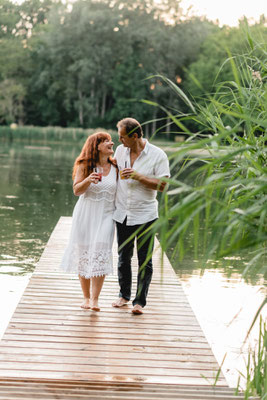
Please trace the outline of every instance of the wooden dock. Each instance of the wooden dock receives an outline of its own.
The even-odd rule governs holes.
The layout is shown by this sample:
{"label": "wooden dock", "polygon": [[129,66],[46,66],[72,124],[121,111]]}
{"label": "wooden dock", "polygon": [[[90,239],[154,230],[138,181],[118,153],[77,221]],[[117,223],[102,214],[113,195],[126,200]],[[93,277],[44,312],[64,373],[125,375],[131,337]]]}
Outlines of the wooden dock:
{"label": "wooden dock", "polygon": [[[131,313],[131,305],[118,309],[113,308],[111,304],[118,294],[117,275],[107,277],[100,298],[101,312],[80,309],[82,294],[77,276],[62,273],[59,269],[60,260],[68,238],[71,225],[71,217],[62,217],[55,228],[36,268],[0,343],[0,399],[86,399],[163,399],[233,399],[242,398],[233,394],[233,390],[228,388],[225,378],[220,374],[215,387],[213,386],[219,367],[207,341],[187,300],[181,285],[166,256],[164,256],[163,272],[161,266],[159,249],[154,256],[154,274],[149,293],[148,304],[143,315],[135,316]],[[114,250],[114,273],[116,269],[117,254]],[[135,256],[133,262],[136,270],[137,261]]]}

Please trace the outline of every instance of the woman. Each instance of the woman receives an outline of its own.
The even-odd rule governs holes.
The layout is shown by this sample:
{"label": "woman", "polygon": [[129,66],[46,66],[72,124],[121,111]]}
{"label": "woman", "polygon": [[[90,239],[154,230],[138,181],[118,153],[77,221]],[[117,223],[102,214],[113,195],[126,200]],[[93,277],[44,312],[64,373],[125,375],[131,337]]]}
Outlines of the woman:
{"label": "woman", "polygon": [[[112,273],[112,246],[114,235],[114,223],[112,218],[114,210],[114,202],[115,198],[117,174],[116,163],[111,157],[113,153],[113,144],[111,137],[108,133],[96,133],[88,137],[84,145],[80,154],[75,161],[73,171],[73,190],[75,195],[80,196],[74,208],[72,226],[69,243],[63,257],[61,265],[65,272],[77,272],[79,276],[81,287],[83,292],[84,300],[81,307],[85,309],[91,309],[95,311],[100,311],[98,304],[98,300],[103,284],[106,275]],[[100,166],[104,169],[101,177],[97,170]]]}

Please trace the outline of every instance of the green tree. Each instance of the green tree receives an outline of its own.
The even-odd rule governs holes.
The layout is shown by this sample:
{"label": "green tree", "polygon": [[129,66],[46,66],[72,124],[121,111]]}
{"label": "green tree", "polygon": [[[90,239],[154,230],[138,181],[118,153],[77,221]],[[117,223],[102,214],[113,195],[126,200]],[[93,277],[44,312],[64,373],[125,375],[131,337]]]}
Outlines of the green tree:
{"label": "green tree", "polygon": [[19,6],[15,4],[8,0],[0,0],[0,38],[8,37],[12,37],[16,31],[16,27],[19,22],[20,18],[19,11]]}
{"label": "green tree", "polygon": [[23,102],[25,95],[25,88],[20,84],[13,80],[9,79],[6,79],[0,82],[0,122],[9,124],[13,122],[21,124],[23,121],[24,114],[23,107]]}
{"label": "green tree", "polygon": [[[241,21],[239,27],[230,28],[226,26],[222,28],[216,33],[207,37],[201,48],[201,53],[198,59],[190,65],[187,71],[187,75],[184,86],[184,89],[193,96],[200,96],[204,93],[210,93],[216,91],[217,82],[224,82],[233,80],[235,78],[233,72],[231,64],[228,60],[231,56],[235,57],[244,54],[248,54],[251,49],[252,43],[248,35],[243,33],[247,26],[246,21]],[[265,27],[265,23],[262,18],[261,21],[250,28],[250,33],[255,40],[260,43],[266,43],[267,37],[267,31]]]}
{"label": "green tree", "polygon": [[97,118],[105,115],[107,104],[108,83],[112,74],[118,54],[115,47],[119,48],[119,34],[113,29],[116,24],[116,16],[111,16],[109,8],[101,3],[79,1],[74,4],[71,13],[63,9],[50,20],[49,30],[37,44],[37,57],[39,61],[38,70],[33,78],[34,84],[34,89],[37,93],[41,90],[56,106],[61,102],[61,110],[64,109],[65,124],[76,124],[82,126],[90,124]]}
{"label": "green tree", "polygon": [[0,0],[0,84],[2,89],[0,119],[4,122],[8,123],[15,120],[20,123],[27,122],[26,113],[24,109],[25,103],[29,89],[30,78],[32,70],[32,63],[35,60],[31,60],[28,38],[33,35],[33,31],[39,27],[37,26],[47,23],[46,16],[52,5],[52,1],[48,0],[42,1],[37,0],[24,2],[20,5],[12,3],[8,0]]}
{"label": "green tree", "polygon": [[71,5],[63,4],[59,1],[45,0],[26,1],[19,5],[15,5],[6,0],[0,0],[2,9],[2,40],[0,48],[0,80],[11,79],[26,89],[24,101],[24,121],[29,124],[46,125],[111,126],[123,115],[134,115],[142,121],[149,119],[155,121],[148,125],[146,131],[154,131],[161,125],[156,120],[164,117],[162,110],[143,105],[139,100],[152,96],[154,101],[184,111],[184,104],[165,88],[157,77],[147,81],[148,76],[162,74],[179,83],[184,81],[184,68],[197,59],[203,40],[218,28],[204,20],[197,18],[182,22],[183,12],[178,1],[166,0],[159,5],[156,0],[115,0],[111,2],[107,0],[79,0]]}
{"label": "green tree", "polygon": [[7,0],[1,0],[0,3],[0,89],[0,119],[1,123],[8,123],[15,122],[22,123],[24,115],[23,106],[23,101],[26,93],[25,76],[26,67],[28,63],[29,55],[21,37],[16,36],[17,29],[20,19],[19,10],[19,6]]}

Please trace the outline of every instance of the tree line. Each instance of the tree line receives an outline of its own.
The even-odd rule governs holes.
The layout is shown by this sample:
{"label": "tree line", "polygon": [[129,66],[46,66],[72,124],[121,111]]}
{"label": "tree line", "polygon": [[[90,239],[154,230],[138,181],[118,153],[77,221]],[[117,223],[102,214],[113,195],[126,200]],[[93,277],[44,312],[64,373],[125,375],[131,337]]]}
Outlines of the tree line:
{"label": "tree line", "polygon": [[[216,24],[199,17],[188,18],[177,0],[165,0],[160,4],[154,0],[79,0],[74,3],[63,3],[59,0],[26,0],[21,5],[7,0],[0,0],[0,123],[4,125],[13,123],[42,126],[112,127],[121,118],[130,115],[141,121],[153,121],[145,127],[147,136],[159,126],[165,126],[166,131],[171,130],[167,120],[163,122],[166,115],[161,107],[153,107],[155,103],[180,113],[188,112],[186,104],[174,94],[159,76],[166,76],[191,96],[200,96],[205,92],[215,90],[217,73],[224,74],[223,79],[231,79],[232,69],[227,65],[220,69],[227,55],[245,52],[249,44],[242,27],[245,21],[237,28],[220,27]],[[250,28],[261,41],[267,39],[264,16]],[[141,99],[149,100],[151,105],[142,103]]]}

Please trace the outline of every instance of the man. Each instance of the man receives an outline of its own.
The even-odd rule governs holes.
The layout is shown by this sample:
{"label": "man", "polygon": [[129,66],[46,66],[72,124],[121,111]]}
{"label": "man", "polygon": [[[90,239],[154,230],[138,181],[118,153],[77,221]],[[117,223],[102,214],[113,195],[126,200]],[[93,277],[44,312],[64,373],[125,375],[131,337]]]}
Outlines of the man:
{"label": "man", "polygon": [[[143,136],[142,128],[139,122],[132,118],[125,118],[117,123],[119,140],[122,144],[116,149],[115,156],[120,172],[120,176],[118,180],[117,191],[115,203],[116,207],[113,218],[116,222],[118,243],[119,248],[118,253],[119,257],[118,264],[118,276],[120,288],[119,299],[112,304],[113,307],[122,307],[130,301],[132,280],[131,261],[133,254],[135,237],[137,240],[137,250],[139,270],[136,295],[133,301],[132,314],[142,314],[146,303],[146,299],[150,282],[152,277],[152,257],[148,255],[152,253],[154,237],[150,230],[150,237],[142,235],[153,223],[158,217],[158,203],[156,199],[157,191],[163,191],[166,184],[161,178],[170,176],[168,159],[164,151],[148,142]],[[126,240],[128,242],[123,245]]]}

